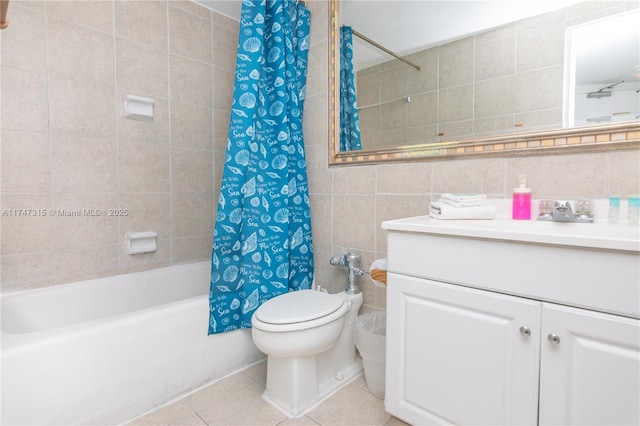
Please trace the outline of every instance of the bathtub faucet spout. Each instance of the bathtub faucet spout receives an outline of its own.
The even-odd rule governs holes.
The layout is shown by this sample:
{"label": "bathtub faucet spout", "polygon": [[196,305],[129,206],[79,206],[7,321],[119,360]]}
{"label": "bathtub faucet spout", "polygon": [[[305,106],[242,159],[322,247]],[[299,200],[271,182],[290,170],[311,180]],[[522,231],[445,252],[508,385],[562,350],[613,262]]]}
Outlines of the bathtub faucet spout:
{"label": "bathtub faucet spout", "polygon": [[335,256],[330,259],[330,264],[334,266],[344,266],[348,268],[348,284],[346,290],[345,290],[347,294],[356,294],[361,293],[355,277],[364,275],[365,271],[359,268],[360,258],[360,254],[351,253],[347,253],[341,256]]}

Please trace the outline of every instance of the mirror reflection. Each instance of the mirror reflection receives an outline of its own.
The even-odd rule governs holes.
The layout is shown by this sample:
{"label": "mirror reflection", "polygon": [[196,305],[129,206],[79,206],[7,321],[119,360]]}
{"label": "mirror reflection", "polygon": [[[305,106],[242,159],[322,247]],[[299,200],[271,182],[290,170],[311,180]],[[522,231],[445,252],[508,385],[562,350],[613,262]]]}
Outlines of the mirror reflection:
{"label": "mirror reflection", "polygon": [[[340,38],[354,49],[340,60],[341,92],[352,93],[354,98],[340,103],[341,131],[343,136],[359,131],[359,144],[341,140],[341,151],[352,149],[374,150],[392,147],[418,145],[496,135],[507,135],[613,122],[637,120],[640,113],[640,33],[638,10],[623,2],[515,2],[361,1],[345,0],[340,3],[340,31],[351,30],[351,38]],[[345,58],[351,60],[354,85],[345,87]],[[634,23],[625,31],[623,23]],[[358,119],[354,124],[354,112]]]}

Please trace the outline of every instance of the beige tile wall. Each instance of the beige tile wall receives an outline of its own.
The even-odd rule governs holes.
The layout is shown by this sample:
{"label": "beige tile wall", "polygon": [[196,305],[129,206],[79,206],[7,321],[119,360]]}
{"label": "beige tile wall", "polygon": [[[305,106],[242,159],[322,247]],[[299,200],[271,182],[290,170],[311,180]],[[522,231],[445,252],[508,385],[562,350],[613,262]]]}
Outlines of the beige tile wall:
{"label": "beige tile wall", "polygon": [[[362,254],[362,267],[367,270],[375,259],[386,257],[386,232],[381,229],[381,221],[427,214],[430,201],[444,192],[483,192],[494,198],[510,199],[518,174],[525,173],[534,198],[602,198],[615,194],[623,195],[640,194],[640,150],[576,154],[448,160],[327,167],[328,154],[327,135],[328,106],[326,92],[309,96],[305,105],[305,137],[311,198],[316,281],[334,293],[346,288],[346,271],[329,265],[329,257],[351,251]],[[365,310],[386,309],[386,289],[376,287],[368,277],[360,277],[359,281],[364,294]],[[310,79],[328,80],[326,62],[310,62]],[[323,25],[321,39],[313,39],[312,49],[326,49],[327,27]],[[413,82],[415,86],[429,87],[434,85],[434,75],[426,75],[423,80]],[[313,8],[326,8],[326,2],[312,1]]]}
{"label": "beige tile wall", "polygon": [[[31,53],[16,63],[16,56],[5,59],[10,34],[2,31],[3,79],[11,79],[12,86],[2,85],[3,128],[8,116],[13,124],[2,132],[2,206],[70,207],[79,203],[119,203],[134,212],[127,217],[101,221],[99,228],[77,218],[2,218],[2,289],[35,287],[175,263],[209,259],[210,237],[218,184],[213,185],[213,196],[189,176],[199,176],[219,182],[224,157],[235,60],[224,46],[235,45],[238,23],[214,13],[212,17],[213,100],[199,104],[187,99],[171,99],[168,88],[156,98],[156,119],[151,127],[120,118],[119,102],[113,102],[116,140],[85,135],[73,135],[67,140],[49,130],[48,80],[46,58],[38,58],[38,52],[46,54],[46,37],[22,33],[14,44],[28,44]],[[518,173],[526,173],[535,197],[603,197],[613,194],[640,194],[640,150],[586,154],[379,164],[328,168],[328,3],[323,0],[311,0],[312,22],[308,80],[304,117],[305,141],[312,213],[316,281],[333,292],[341,291],[347,283],[344,269],[329,266],[329,257],[353,250],[362,254],[362,265],[366,270],[376,258],[386,257],[386,233],[379,228],[383,220],[425,214],[431,199],[447,191],[482,191],[493,197],[509,198]],[[72,185],[75,179],[63,180],[69,171],[52,169],[52,148],[57,143],[75,144],[93,150],[82,157],[95,153],[112,158],[120,191],[52,192],[52,176],[57,175],[61,185]],[[191,62],[203,65],[203,61],[165,51],[164,60],[154,39],[138,40],[115,36],[115,52],[131,63],[143,54],[168,71],[153,80],[178,78],[169,72]],[[25,8],[16,0],[11,2],[12,23],[32,19],[30,29],[41,28],[55,3],[55,12],[74,20],[84,20],[93,28],[111,28],[104,17],[67,6],[67,2],[30,3]],[[137,230],[153,228],[162,236],[157,255],[136,259],[123,254],[120,236],[128,230]],[[385,288],[376,288],[367,277],[360,278],[366,309],[386,309]],[[183,12],[206,19],[208,11],[183,1],[174,13]],[[102,185],[102,172],[87,171],[81,186]],[[154,85],[132,72],[121,75],[122,84]],[[214,171],[192,155],[214,149]],[[149,46],[136,55],[118,50],[118,40],[135,50],[138,43]],[[166,169],[192,161],[200,171]],[[127,92],[114,77],[114,99]],[[66,231],[71,227],[101,243],[89,244],[84,237]],[[97,9],[105,5],[93,2],[84,6]],[[434,84],[428,80],[415,82],[416,86]],[[150,9],[144,19],[154,19]],[[179,4],[172,1],[167,13]],[[23,50],[11,47],[16,55]],[[171,26],[166,31],[171,39]]]}
{"label": "beige tile wall", "polygon": [[[360,112],[362,144],[365,149],[451,140],[462,138],[556,129],[562,127],[562,91],[564,79],[565,29],[575,24],[639,7],[637,2],[599,1],[572,6],[408,55],[409,59],[422,67],[419,72],[396,59],[357,72],[358,103],[362,108]],[[411,103],[401,99],[411,96]]]}
{"label": "beige tile wall", "polygon": [[[13,0],[9,8],[10,27],[1,32],[1,176],[2,180],[1,255],[1,291],[20,290],[210,259],[216,183],[214,157],[218,167],[224,156],[239,23],[188,1],[39,1]],[[123,118],[123,96],[129,93],[155,98],[153,123]],[[130,256],[124,251],[124,234],[134,231],[158,231],[158,251],[153,254]],[[128,215],[100,217],[52,215],[49,210],[98,209],[128,209]],[[15,216],[10,209],[43,209],[47,216]]]}
{"label": "beige tile wall", "polygon": [[[617,194],[624,196],[640,194],[640,150],[582,154],[485,159],[380,164],[336,167],[328,170],[315,170],[310,174],[314,241],[317,281],[335,293],[346,286],[346,273],[344,269],[328,266],[328,258],[353,250],[362,255],[362,267],[367,270],[375,259],[386,257],[386,231],[381,229],[381,221],[428,214],[428,204],[444,192],[474,192],[487,193],[491,198],[509,199],[519,173],[525,173],[534,198],[603,198]],[[364,290],[365,309],[383,309],[387,306],[385,289],[378,288],[365,276],[358,280]],[[329,194],[317,185],[318,178],[332,182]]]}

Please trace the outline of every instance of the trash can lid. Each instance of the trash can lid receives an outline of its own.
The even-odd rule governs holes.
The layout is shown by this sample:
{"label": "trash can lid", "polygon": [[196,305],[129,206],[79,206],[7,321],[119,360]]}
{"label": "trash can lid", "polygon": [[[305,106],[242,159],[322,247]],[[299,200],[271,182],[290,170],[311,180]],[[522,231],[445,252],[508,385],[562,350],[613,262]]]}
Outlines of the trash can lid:
{"label": "trash can lid", "polygon": [[291,292],[275,297],[265,302],[256,310],[255,315],[257,319],[263,322],[273,324],[288,324],[309,321],[326,316],[334,312],[343,306],[345,302],[344,298],[313,290],[302,290],[300,291]]}

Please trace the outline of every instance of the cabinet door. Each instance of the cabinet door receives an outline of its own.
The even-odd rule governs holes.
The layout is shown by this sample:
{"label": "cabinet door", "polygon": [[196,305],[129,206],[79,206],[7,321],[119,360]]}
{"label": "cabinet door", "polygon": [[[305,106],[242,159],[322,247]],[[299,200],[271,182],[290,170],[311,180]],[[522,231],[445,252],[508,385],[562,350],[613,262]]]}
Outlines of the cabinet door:
{"label": "cabinet door", "polygon": [[541,352],[540,411],[540,424],[587,425],[640,424],[640,321],[633,319],[544,303],[543,308],[543,336]]}
{"label": "cabinet door", "polygon": [[537,410],[541,304],[535,301],[390,273],[388,279],[387,308],[387,353],[385,406],[388,412],[412,424],[420,425],[429,424],[536,424]]}

